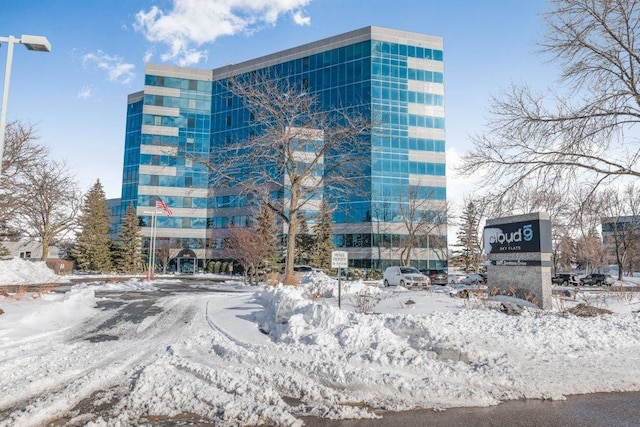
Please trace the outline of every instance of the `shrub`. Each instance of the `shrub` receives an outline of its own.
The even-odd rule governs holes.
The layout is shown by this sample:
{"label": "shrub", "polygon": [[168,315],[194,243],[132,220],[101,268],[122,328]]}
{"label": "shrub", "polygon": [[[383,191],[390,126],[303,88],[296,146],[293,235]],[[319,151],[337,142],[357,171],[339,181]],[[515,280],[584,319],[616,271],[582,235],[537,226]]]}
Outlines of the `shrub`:
{"label": "shrub", "polygon": [[367,286],[362,290],[360,292],[356,293],[353,300],[356,311],[363,314],[368,314],[372,313],[375,308],[381,300],[379,293],[374,291],[372,287]]}
{"label": "shrub", "polygon": [[368,280],[382,280],[383,278],[383,274],[382,270],[376,269],[372,269],[367,271],[366,278]]}
{"label": "shrub", "polygon": [[348,269],[347,276],[350,279],[360,279],[364,278],[364,275],[363,270],[359,269],[351,268],[352,269]]}
{"label": "shrub", "polygon": [[214,268],[215,264],[213,261],[209,261],[206,266],[206,270],[208,273],[212,273],[214,272]]}

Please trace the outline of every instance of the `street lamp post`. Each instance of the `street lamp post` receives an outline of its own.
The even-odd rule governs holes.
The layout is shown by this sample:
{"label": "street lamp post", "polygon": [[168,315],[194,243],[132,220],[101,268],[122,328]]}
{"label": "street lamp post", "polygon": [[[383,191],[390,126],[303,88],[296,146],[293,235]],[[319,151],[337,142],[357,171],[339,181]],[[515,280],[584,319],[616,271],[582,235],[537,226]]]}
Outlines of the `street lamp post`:
{"label": "street lamp post", "polygon": [[7,42],[7,56],[4,81],[2,104],[0,115],[0,175],[2,171],[2,163],[4,148],[6,129],[6,120],[8,99],[13,52],[13,48],[15,43],[23,44],[29,50],[44,52],[51,52],[51,46],[47,38],[42,36],[26,35],[22,34],[21,38],[15,38],[14,36],[0,37],[0,45]]}

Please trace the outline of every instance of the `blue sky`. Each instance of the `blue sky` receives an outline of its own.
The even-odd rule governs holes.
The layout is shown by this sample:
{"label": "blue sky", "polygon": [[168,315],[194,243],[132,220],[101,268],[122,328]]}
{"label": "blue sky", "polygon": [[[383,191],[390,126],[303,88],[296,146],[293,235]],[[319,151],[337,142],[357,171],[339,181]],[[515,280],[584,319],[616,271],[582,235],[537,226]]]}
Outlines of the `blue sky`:
{"label": "blue sky", "polygon": [[[49,54],[28,51],[17,44],[14,51],[7,119],[35,125],[42,142],[49,146],[55,158],[65,159],[85,191],[99,178],[109,198],[120,197],[127,94],[142,90],[145,63],[149,62],[209,69],[239,62],[370,25],[374,25],[442,36],[444,40],[446,121],[448,162],[453,165],[458,155],[470,148],[469,135],[481,131],[490,98],[512,83],[527,82],[542,89],[556,78],[557,70],[535,53],[535,42],[544,32],[538,15],[549,6],[542,0],[270,0],[55,0],[4,1],[0,15],[0,36],[29,34],[46,36],[53,46]],[[472,187],[450,176],[448,185],[450,198],[457,204]],[[4,79],[7,46],[0,46],[0,77]]]}

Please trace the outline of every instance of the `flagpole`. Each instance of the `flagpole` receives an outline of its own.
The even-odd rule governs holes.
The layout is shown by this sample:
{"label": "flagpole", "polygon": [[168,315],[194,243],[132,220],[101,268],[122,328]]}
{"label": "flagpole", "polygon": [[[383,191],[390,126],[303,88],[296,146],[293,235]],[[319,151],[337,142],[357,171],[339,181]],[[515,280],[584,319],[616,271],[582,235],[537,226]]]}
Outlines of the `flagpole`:
{"label": "flagpole", "polygon": [[151,273],[152,280],[155,274],[156,257],[157,235],[157,225],[158,213],[157,206],[154,210],[154,216],[153,237],[153,248],[152,265],[153,267]]}
{"label": "flagpole", "polygon": [[152,280],[154,275],[155,269],[155,251],[156,241],[157,215],[157,209],[156,207],[152,213],[151,231],[150,235],[149,256],[149,265],[148,269],[147,280]]}
{"label": "flagpole", "polygon": [[149,270],[147,276],[147,280],[152,280],[155,273],[155,257],[156,245],[157,223],[157,217],[159,208],[163,210],[168,216],[172,216],[172,211],[164,201],[163,202],[161,198],[157,198],[155,206],[152,212],[145,211],[145,213],[151,213],[152,217],[149,248]]}

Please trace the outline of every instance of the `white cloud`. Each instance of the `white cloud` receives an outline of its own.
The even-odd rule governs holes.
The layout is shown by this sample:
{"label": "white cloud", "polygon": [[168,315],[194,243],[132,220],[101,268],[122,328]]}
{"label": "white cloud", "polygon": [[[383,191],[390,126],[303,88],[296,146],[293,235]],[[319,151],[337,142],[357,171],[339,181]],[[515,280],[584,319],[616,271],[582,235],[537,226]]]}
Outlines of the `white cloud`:
{"label": "white cloud", "polygon": [[148,63],[151,59],[153,57],[154,51],[152,48],[149,48],[145,53],[143,57],[143,61],[144,63]]}
{"label": "white cloud", "polygon": [[134,28],[145,36],[148,41],[168,45],[168,51],[160,56],[163,61],[175,61],[178,65],[186,66],[195,64],[208,57],[206,51],[199,48],[204,44],[214,42],[218,37],[252,32],[262,25],[275,25],[281,15],[290,14],[297,25],[310,25],[310,18],[304,15],[303,10],[312,0],[173,0],[173,9],[165,11],[156,6],[138,12]]}
{"label": "white cloud", "polygon": [[303,15],[302,11],[297,11],[293,13],[293,19],[296,24],[301,25],[310,25],[311,21],[310,17],[306,16]]}
{"label": "white cloud", "polygon": [[125,84],[129,84],[135,76],[134,69],[135,69],[135,65],[123,62],[123,58],[116,56],[111,56],[100,50],[93,53],[84,54],[82,58],[84,66],[93,66],[101,70],[106,71],[108,80]]}
{"label": "white cloud", "polygon": [[94,94],[94,88],[90,86],[85,86],[78,92],[77,97],[79,99],[87,99],[91,98]]}

